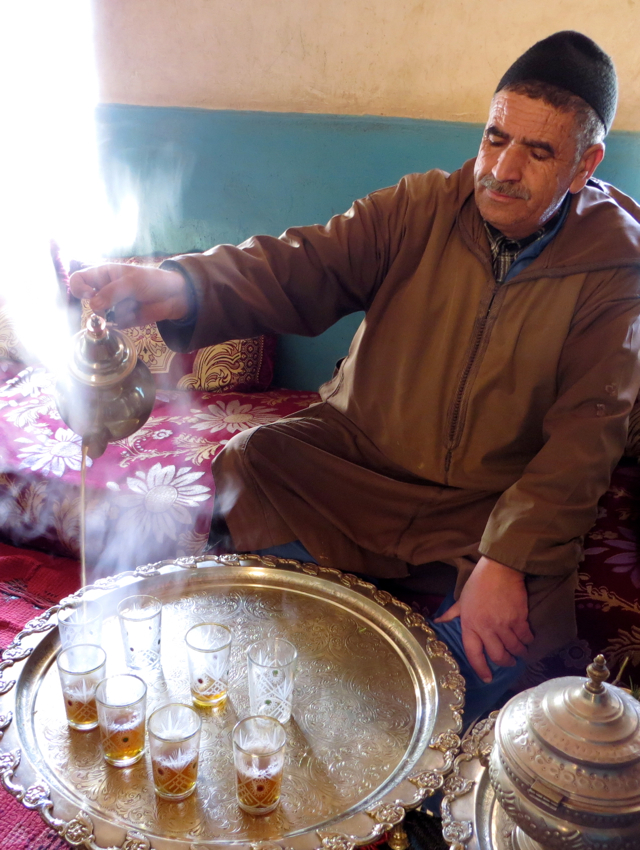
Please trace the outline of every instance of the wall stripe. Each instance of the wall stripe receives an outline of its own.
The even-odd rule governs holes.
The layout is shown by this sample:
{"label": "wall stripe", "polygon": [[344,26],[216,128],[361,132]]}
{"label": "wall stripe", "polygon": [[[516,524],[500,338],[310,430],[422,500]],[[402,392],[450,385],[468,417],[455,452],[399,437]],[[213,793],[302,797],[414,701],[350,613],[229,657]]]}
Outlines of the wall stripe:
{"label": "wall stripe", "polygon": [[[332,215],[347,210],[353,200],[381,187],[394,184],[405,174],[437,167],[451,172],[477,151],[482,125],[388,117],[228,111],[104,104],[97,108],[97,125],[102,163],[110,195],[115,204],[128,187],[137,194],[141,207],[141,226],[135,244],[117,247],[116,254],[202,250],[222,242],[238,243],[256,232],[279,235],[287,226],[326,222]],[[277,381],[284,386],[314,388],[330,376],[334,361],[345,353],[359,316],[346,318],[317,339],[283,338]],[[616,132],[609,137],[606,156],[597,175],[640,199],[640,133]]]}

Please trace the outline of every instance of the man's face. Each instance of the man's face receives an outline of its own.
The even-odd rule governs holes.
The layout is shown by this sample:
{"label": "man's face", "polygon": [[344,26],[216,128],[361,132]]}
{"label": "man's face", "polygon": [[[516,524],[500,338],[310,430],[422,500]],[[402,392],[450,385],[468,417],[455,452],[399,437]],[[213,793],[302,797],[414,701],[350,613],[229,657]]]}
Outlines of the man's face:
{"label": "man's face", "polygon": [[482,217],[509,238],[521,239],[535,232],[556,212],[567,190],[576,191],[582,188],[587,179],[581,179],[585,169],[584,158],[579,162],[575,162],[576,146],[573,114],[561,112],[543,101],[512,92],[502,91],[494,96],[474,171],[475,200]]}

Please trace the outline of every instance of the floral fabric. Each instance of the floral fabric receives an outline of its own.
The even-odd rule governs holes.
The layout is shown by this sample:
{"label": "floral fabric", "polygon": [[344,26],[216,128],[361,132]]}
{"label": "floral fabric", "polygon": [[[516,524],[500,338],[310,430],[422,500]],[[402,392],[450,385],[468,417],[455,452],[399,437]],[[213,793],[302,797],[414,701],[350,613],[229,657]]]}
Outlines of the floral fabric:
{"label": "floral fabric", "polygon": [[621,683],[627,687],[630,679],[640,686],[640,561],[639,544],[640,498],[640,468],[635,460],[623,459],[614,472],[609,490],[600,500],[596,523],[585,539],[585,558],[579,570],[579,585],[576,596],[576,610],[578,629],[578,638],[554,656],[531,668],[529,674],[530,681],[540,681],[557,675],[583,675],[587,665],[599,653],[603,653],[612,672],[611,681],[616,677],[625,659],[629,658]]}
{"label": "floral fabric", "polygon": [[9,313],[5,307],[0,307],[0,363],[9,363],[11,362],[20,364],[23,369],[26,358],[26,354],[16,334],[13,322]]}
{"label": "floral fabric", "polygon": [[[235,433],[300,410],[319,400],[316,393],[280,390],[257,394],[159,391],[151,418],[133,436],[109,445],[103,456],[88,464],[86,475],[86,529],[87,567],[102,575],[152,561],[200,552],[206,542],[213,503],[214,486],[210,467],[212,459]],[[4,538],[17,545],[26,545],[77,557],[80,550],[81,439],[59,418],[53,395],[54,377],[44,369],[29,367],[0,387],[0,524]]]}

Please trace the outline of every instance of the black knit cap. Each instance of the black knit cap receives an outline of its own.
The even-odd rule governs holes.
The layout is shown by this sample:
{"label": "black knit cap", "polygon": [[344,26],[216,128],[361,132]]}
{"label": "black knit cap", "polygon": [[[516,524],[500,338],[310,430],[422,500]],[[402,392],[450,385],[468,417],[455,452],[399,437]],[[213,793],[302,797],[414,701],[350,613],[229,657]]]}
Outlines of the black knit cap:
{"label": "black knit cap", "polygon": [[555,85],[580,97],[596,111],[608,133],[615,114],[617,102],[617,78],[612,60],[595,42],[583,34],[573,31],[560,31],[536,43],[514,62],[501,79],[496,92],[510,84],[533,80]]}

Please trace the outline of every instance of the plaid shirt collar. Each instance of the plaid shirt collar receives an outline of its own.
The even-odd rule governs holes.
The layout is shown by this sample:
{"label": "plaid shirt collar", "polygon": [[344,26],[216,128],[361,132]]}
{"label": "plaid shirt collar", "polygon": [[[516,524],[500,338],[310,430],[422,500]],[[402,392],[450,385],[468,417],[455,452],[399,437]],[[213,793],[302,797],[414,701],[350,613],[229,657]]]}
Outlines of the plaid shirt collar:
{"label": "plaid shirt collar", "polygon": [[503,282],[512,264],[523,250],[540,239],[556,225],[564,209],[564,200],[559,210],[549,221],[534,233],[520,240],[511,240],[487,222],[483,221],[489,242],[494,275],[497,283]]}

